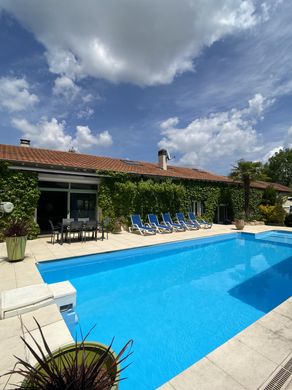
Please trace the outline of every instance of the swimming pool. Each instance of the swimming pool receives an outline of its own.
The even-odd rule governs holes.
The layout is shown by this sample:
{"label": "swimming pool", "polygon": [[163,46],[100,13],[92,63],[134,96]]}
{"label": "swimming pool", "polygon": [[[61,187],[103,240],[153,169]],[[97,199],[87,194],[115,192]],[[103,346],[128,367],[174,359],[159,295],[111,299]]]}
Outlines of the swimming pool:
{"label": "swimming pool", "polygon": [[77,311],[80,324],[84,333],[96,324],[89,339],[109,343],[115,335],[115,349],[119,350],[130,338],[134,339],[134,354],[131,358],[132,364],[124,374],[129,378],[121,384],[120,389],[154,389],[197,361],[292,295],[292,234],[273,231],[256,235],[245,233],[237,233],[174,243],[75,258],[37,264],[45,281],[51,283],[69,279],[77,290]]}

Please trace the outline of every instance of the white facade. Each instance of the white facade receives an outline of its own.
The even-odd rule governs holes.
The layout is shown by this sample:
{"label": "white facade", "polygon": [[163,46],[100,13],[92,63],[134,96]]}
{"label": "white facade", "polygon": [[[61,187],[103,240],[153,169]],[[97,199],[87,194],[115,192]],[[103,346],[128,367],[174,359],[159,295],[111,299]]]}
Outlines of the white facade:
{"label": "white facade", "polygon": [[286,201],[283,203],[283,207],[287,214],[288,213],[292,213],[292,197],[288,197]]}

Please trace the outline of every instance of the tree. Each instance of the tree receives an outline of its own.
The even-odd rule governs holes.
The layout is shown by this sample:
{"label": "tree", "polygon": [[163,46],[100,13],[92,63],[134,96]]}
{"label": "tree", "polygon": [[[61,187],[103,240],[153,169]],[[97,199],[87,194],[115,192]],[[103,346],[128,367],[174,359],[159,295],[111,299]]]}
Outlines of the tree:
{"label": "tree", "polygon": [[261,204],[264,205],[268,205],[275,206],[275,205],[277,201],[277,193],[273,186],[269,185],[263,192]]}
{"label": "tree", "polygon": [[249,217],[250,211],[250,192],[251,182],[255,180],[264,179],[263,167],[262,163],[258,162],[246,161],[242,159],[237,162],[237,165],[233,166],[232,170],[229,176],[234,180],[240,181],[243,183],[244,193],[244,211],[247,219]]}
{"label": "tree", "polygon": [[288,186],[292,186],[292,149],[286,148],[288,149],[281,150],[273,155],[268,161],[265,166],[265,170],[267,174],[271,179],[271,181],[279,183]]}

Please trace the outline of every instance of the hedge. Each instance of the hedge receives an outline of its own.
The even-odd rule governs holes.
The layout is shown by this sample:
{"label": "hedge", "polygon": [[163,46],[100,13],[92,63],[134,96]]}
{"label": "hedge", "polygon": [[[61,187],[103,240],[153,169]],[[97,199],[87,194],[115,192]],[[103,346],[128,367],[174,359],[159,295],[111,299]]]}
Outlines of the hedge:
{"label": "hedge", "polygon": [[[238,184],[231,184],[193,181],[189,180],[153,179],[122,173],[110,173],[106,172],[107,177],[104,177],[99,187],[98,203],[103,212],[103,217],[118,218],[126,219],[129,223],[129,216],[135,213],[140,214],[142,218],[146,219],[148,213],[154,213],[158,214],[168,211],[172,214],[179,211],[186,213],[190,209],[191,201],[204,201],[205,211],[204,217],[210,221],[214,221],[216,217],[216,210],[219,203],[224,203],[230,206],[229,213],[231,220],[234,215],[243,210],[244,198],[243,188]],[[258,207],[261,202],[262,196],[262,190],[252,189],[250,199],[251,219],[259,218],[259,212]]]}

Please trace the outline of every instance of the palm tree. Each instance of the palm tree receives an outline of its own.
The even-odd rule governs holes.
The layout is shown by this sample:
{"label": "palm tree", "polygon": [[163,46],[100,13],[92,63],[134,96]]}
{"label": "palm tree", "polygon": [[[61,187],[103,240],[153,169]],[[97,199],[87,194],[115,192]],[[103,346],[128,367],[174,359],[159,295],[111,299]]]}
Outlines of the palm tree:
{"label": "palm tree", "polygon": [[256,162],[242,160],[237,161],[237,165],[233,166],[232,170],[229,176],[234,180],[240,181],[243,183],[244,193],[244,210],[246,218],[248,218],[250,213],[250,189],[252,181],[261,179],[264,180],[265,178],[263,171],[263,166],[261,162]]}

